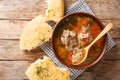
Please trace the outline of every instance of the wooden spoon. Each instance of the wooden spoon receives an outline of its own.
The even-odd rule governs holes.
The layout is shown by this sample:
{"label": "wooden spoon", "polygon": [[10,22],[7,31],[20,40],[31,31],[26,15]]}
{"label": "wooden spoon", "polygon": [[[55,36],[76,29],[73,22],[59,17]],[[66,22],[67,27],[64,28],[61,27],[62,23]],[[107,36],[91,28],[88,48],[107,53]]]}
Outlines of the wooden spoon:
{"label": "wooden spoon", "polygon": [[88,54],[88,52],[91,46],[104,35],[112,28],[113,24],[111,23],[110,23],[101,31],[103,32],[99,32],[101,33],[93,40],[95,41],[91,41],[93,42],[87,46],[88,47],[82,48],[82,55],[84,55],[81,61],[74,65],[78,65],[83,62],[86,58]]}

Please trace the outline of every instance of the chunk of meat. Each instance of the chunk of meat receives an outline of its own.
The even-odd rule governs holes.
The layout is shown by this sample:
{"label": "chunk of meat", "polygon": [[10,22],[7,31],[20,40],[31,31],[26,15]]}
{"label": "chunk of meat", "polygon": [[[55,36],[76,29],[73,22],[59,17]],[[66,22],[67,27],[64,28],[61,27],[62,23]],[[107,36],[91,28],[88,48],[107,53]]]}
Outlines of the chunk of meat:
{"label": "chunk of meat", "polygon": [[74,64],[78,63],[78,61],[80,61],[82,53],[81,49],[75,49],[74,51],[73,49],[72,59],[71,61],[73,65]]}
{"label": "chunk of meat", "polygon": [[64,30],[62,36],[61,35],[61,40],[62,44],[66,45],[67,43],[67,39],[69,35],[69,30]]}
{"label": "chunk of meat", "polygon": [[91,33],[90,35],[89,24],[86,28],[86,26],[82,26],[82,28],[80,32],[79,31],[77,38],[80,45],[81,43],[81,46],[86,46],[90,43],[91,43],[93,39]]}
{"label": "chunk of meat", "polygon": [[62,44],[64,44],[67,49],[72,50],[73,50],[76,45],[77,47],[78,42],[77,44],[77,38],[76,34],[72,31],[68,30],[64,30],[62,36],[61,35],[61,40]]}
{"label": "chunk of meat", "polygon": [[89,33],[81,33],[81,31],[78,35],[78,38],[82,40],[82,39],[87,38],[89,38]]}

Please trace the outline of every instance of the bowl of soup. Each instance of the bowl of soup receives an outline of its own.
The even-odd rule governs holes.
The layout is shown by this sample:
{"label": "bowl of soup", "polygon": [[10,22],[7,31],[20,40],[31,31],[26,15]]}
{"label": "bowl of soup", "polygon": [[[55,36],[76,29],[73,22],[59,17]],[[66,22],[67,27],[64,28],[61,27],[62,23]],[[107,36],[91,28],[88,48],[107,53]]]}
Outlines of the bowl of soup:
{"label": "bowl of soup", "polygon": [[51,42],[52,40],[52,48],[55,55],[58,60],[64,65],[70,68],[78,69],[87,68],[92,66],[98,62],[102,57],[104,54],[107,47],[107,34],[105,35],[101,38],[94,44],[92,46],[89,50],[87,58],[80,64],[76,65],[76,62],[80,62],[79,61],[82,56],[80,53],[81,53],[81,49],[84,48],[90,44],[104,28],[104,27],[100,20],[94,16],[90,14],[86,13],[78,12],[74,12],[76,13],[72,13],[68,15],[67,15],[56,24],[53,32]]}

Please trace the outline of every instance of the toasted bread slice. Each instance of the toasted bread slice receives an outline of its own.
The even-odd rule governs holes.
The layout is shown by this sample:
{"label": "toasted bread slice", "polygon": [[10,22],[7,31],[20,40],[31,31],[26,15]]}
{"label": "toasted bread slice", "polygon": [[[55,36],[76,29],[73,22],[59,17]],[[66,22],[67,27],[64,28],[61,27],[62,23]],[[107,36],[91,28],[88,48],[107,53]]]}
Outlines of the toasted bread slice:
{"label": "toasted bread slice", "polygon": [[21,33],[20,42],[20,49],[23,50],[29,50],[34,49],[39,46],[43,43],[47,41],[49,41],[50,37],[51,39],[52,32],[52,28],[50,27],[49,26],[46,22],[45,19],[46,18],[41,15],[40,15],[36,17],[29,22],[25,27],[22,34]]}
{"label": "toasted bread slice", "polygon": [[52,20],[56,22],[58,22],[64,15],[64,0],[47,0],[48,6],[48,7],[46,11],[46,19],[47,21]]}
{"label": "toasted bread slice", "polygon": [[39,59],[35,62],[31,64],[29,68],[27,69],[26,73],[27,77],[31,80],[70,80],[69,75],[69,71],[68,70],[64,68],[60,68],[56,66],[50,58],[46,56],[43,57],[45,58],[41,59],[43,60]]}

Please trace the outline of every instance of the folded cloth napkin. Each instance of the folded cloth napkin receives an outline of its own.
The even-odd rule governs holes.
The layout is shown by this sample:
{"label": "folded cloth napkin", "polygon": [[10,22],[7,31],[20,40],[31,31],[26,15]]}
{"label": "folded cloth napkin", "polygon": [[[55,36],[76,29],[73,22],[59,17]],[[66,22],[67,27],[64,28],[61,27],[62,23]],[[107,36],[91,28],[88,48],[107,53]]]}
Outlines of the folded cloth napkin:
{"label": "folded cloth napkin", "polygon": [[[51,42],[49,42],[51,41],[47,42],[42,45],[41,46],[41,47],[46,54],[55,62],[57,66],[65,68],[69,68],[67,69],[71,72],[70,79],[73,80],[79,76],[85,69],[72,69],[67,67],[59,62],[55,56],[52,50],[51,46]],[[77,2],[72,5],[66,10],[65,14],[69,14],[73,12],[84,12],[89,13],[93,15],[94,15],[94,14],[90,8],[89,7],[84,0],[78,0]],[[108,35],[108,44],[106,52],[110,50],[115,44],[113,40],[109,34]]]}

